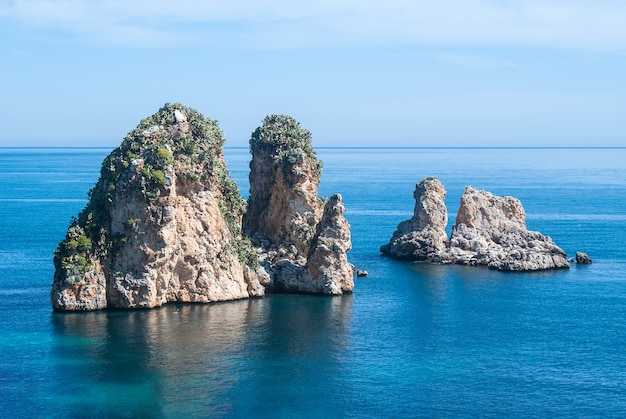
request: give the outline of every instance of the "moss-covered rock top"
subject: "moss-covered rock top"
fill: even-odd
[[[207,162],[201,166],[206,167],[209,171],[205,176],[213,175],[213,170],[220,170],[216,167],[219,163],[225,139],[222,131],[217,122],[203,115],[197,111],[186,107],[178,103],[164,105],[156,114],[142,120],[136,128],[126,135],[121,145],[113,151],[103,164],[101,176],[109,176],[109,180],[116,181],[119,175],[132,164],[133,159],[141,158],[147,170],[163,170],[172,165],[175,160],[182,158],[190,162],[196,161]],[[164,180],[162,176],[157,175],[155,181]]]
[[[270,153],[275,162],[285,162],[293,164],[299,159],[301,154],[306,155],[311,161],[319,164],[321,170],[321,165],[312,146],[312,139],[310,131],[301,127],[299,123],[292,117],[285,115],[268,115],[264,119],[261,127],[258,127],[252,134],[250,140],[250,149],[252,154],[264,150]]]

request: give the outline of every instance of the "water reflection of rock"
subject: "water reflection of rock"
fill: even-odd
[[[324,298],[306,297],[295,298],[284,296],[277,296],[268,307],[268,316],[274,320],[265,325],[273,338],[272,342],[267,342],[268,350],[271,354],[277,351],[287,357],[306,357],[312,354],[316,356],[331,355],[335,352],[345,350],[346,328],[350,321],[352,297],[348,296],[339,298]]]
[[[245,404],[249,410],[236,412],[243,417],[252,417],[258,415],[259,411],[269,413],[275,417],[308,417],[314,411],[324,418],[326,405],[333,413],[333,400],[346,392],[345,383],[349,380],[344,376],[350,373],[347,365],[354,355],[350,351],[350,330],[352,323],[352,294],[329,298],[316,296],[273,296],[257,302],[250,314],[255,319],[263,319],[250,332],[245,350],[246,379],[238,383],[238,392],[245,394],[255,394],[254,399],[264,401],[259,405]]]
[[[120,414],[135,416],[150,412],[151,416],[168,416],[174,413],[209,416],[233,412],[239,399],[249,392],[268,392],[268,398],[274,381],[305,379],[300,373],[294,373],[302,359],[320,359],[315,375],[335,375],[341,368],[338,362],[345,354],[351,315],[352,295],[329,298],[309,296],[280,296],[207,305],[172,305],[153,310],[53,315],[52,320],[55,331],[55,356],[61,360],[62,369],[59,373],[66,385],[55,390],[63,413],[71,414],[87,408],[96,415],[107,416]],[[333,382],[326,378],[317,382]]]

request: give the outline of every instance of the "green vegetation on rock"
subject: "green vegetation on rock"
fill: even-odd
[[[264,118],[262,126],[257,128],[251,135],[250,144],[251,153],[254,154],[260,150],[265,150],[271,155],[275,163],[292,166],[306,156],[315,167],[314,168],[317,175],[321,174],[322,162],[318,160],[315,152],[312,146],[311,132],[303,128],[300,125],[294,118],[286,115],[269,115]]]
[[[221,193],[218,197],[218,204],[233,238],[240,262],[251,267],[258,267],[258,252],[249,239],[242,237],[242,216],[246,209],[246,202],[241,196],[236,182],[230,176],[226,169],[223,167],[218,171],[217,175]]]

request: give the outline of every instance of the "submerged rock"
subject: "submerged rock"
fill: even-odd
[[[51,292],[52,307],[58,311],[149,308],[172,302],[207,302],[237,299],[264,295],[265,289],[336,294],[351,290],[353,286],[352,269],[346,255],[351,246],[349,227],[345,219],[341,196],[335,195],[325,205],[316,195],[322,166],[310,146],[310,136],[303,139],[280,130],[293,128],[289,119],[279,117],[272,126],[281,133],[275,142],[276,132],[260,130],[253,151],[250,211],[247,217],[247,230],[263,236],[272,248],[261,255],[248,237],[242,234],[242,218],[246,204],[226,169],[223,153],[224,136],[216,122],[179,104],[167,104],[154,115],[143,120],[103,162],[99,180],[89,194],[88,204],[72,222],[54,255],[55,274]],[[280,121],[288,122],[281,129]]]
[[[400,224],[388,244],[381,246],[381,252],[394,258],[424,262],[481,265],[505,271],[527,271],[570,267],[565,254],[550,238],[539,233],[527,230],[525,222],[525,212],[520,201],[514,197],[496,196],[488,192],[467,187],[462,195],[460,205],[450,239],[446,237],[445,226],[448,220],[444,202],[445,192],[442,184],[434,178],[427,178],[419,183],[414,194],[416,205],[413,218]]]
[[[284,115],[273,115],[265,118],[263,125],[254,131],[249,142],[252,155],[248,207],[243,220],[244,235],[250,236],[261,252],[261,265],[269,275],[268,290],[276,292],[297,292],[337,294],[352,290],[354,283],[354,269],[347,259],[347,253],[351,248],[349,225],[344,216],[345,211],[341,195],[334,195],[326,203],[317,195],[322,165],[311,146],[311,134],[292,118]]]

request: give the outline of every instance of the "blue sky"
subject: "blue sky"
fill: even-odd
[[[128,131],[167,102],[180,102],[218,120],[227,137],[227,146],[246,146],[250,135],[266,114],[283,113],[293,116],[313,134],[314,146],[626,146],[626,0],[389,0],[251,1],[233,0],[50,0],[0,1],[0,146],[117,146]]]

